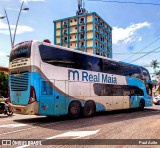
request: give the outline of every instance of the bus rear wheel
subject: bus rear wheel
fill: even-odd
[[[144,110],[145,102],[143,99],[141,101],[140,99],[139,108],[142,112]]]
[[[86,117],[90,117],[94,115],[95,111],[95,103],[93,101],[90,101],[86,102],[83,108],[83,116]]]
[[[68,113],[68,114],[71,119],[75,119],[79,117],[81,112],[81,109],[80,102],[71,102],[69,106]]]

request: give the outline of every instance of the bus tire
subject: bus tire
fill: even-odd
[[[79,117],[81,112],[81,107],[80,102],[76,101],[72,102],[71,102],[68,109],[68,115],[71,119],[75,119]]]
[[[86,117],[90,117],[94,115],[96,107],[95,108],[95,103],[92,101],[87,101],[84,106],[83,109],[83,116]]]
[[[160,105],[160,101],[156,101],[158,102],[155,104]]]
[[[144,109],[145,103],[144,99],[141,99],[139,103],[139,108],[142,112]]]

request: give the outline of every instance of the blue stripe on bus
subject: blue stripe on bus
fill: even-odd
[[[153,106],[152,105],[152,101],[151,96],[148,95],[146,89],[145,85],[141,80],[131,77],[126,77],[127,83],[127,84],[132,86],[136,86],[140,88],[144,91],[144,96],[131,96],[130,98],[131,108],[134,108],[139,107],[140,100],[143,99],[145,100],[145,107]]]
[[[42,81],[47,81],[43,79],[40,74],[36,72],[32,72],[31,75],[31,85],[34,86],[36,93],[36,98],[40,103],[39,109],[39,113],[42,115],[61,115],[68,114],[68,107],[71,101],[76,100],[76,98],[74,99],[75,98],[66,97],[65,94],[62,94],[65,93],[64,91],[63,93],[59,92],[52,88],[47,84],[49,86],[45,86],[49,89],[51,89],[53,94],[46,95],[41,92],[42,91],[41,84],[42,86]],[[101,104],[95,102],[96,104],[96,111],[102,111],[107,109]],[[82,107],[84,106],[85,102],[85,100],[81,100]],[[56,98],[56,96],[59,96],[59,98]],[[46,92],[47,94],[50,92]],[[56,105],[56,101],[58,102]],[[47,111],[48,108],[48,113]],[[46,111],[45,109],[46,107]]]

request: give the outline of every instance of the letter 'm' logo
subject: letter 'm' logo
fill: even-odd
[[[71,79],[74,80],[77,78],[78,81],[79,79],[79,72],[76,70],[72,70],[68,69],[68,79],[71,80]]]

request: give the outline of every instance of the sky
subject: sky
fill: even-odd
[[[113,28],[112,33],[112,41],[113,59],[124,61],[129,63],[136,64],[143,66],[149,66],[152,60],[157,60],[160,62],[160,11],[160,5],[141,5],[130,4],[110,3],[95,1],[84,0],[86,8],[88,12],[95,12],[98,14]],[[54,38],[54,29],[53,20],[64,18],[76,15],[77,5],[77,0],[24,0],[23,8],[29,8],[29,11],[22,11],[19,22],[16,35],[15,44],[25,41],[30,40],[37,40],[42,41],[45,39],[49,39],[53,44]],[[0,66],[8,67],[8,59],[7,55],[9,55],[11,47],[10,38],[6,19],[0,19]],[[14,34],[14,30],[18,15],[19,10],[23,0],[0,0],[0,16],[5,16],[4,8],[7,12],[11,28],[12,35]],[[120,1],[126,2],[128,1],[146,3],[158,3],[160,4],[160,0],[117,0]],[[149,67],[145,67],[152,73],[153,73],[153,69]],[[141,50],[142,53],[138,54],[136,53]],[[146,55],[146,52],[150,52],[150,54]]]

